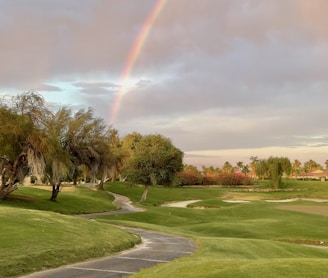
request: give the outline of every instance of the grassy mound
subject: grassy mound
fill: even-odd
[[[0,204],[0,277],[13,277],[36,271],[81,261],[91,258],[106,256],[131,247],[140,242],[140,238],[127,232],[93,220],[87,220],[75,216],[63,215],[63,213],[70,214],[105,211],[115,209],[111,202],[112,198],[107,192],[97,192],[80,187],[73,192],[61,192],[57,202],[48,201],[50,192],[45,190],[33,188],[22,188]]]
[[[18,207],[22,208],[43,210],[57,212],[70,215],[89,213],[108,211],[116,209],[116,206],[111,203],[115,199],[105,191],[96,191],[88,189],[88,188],[71,186],[69,190],[60,192],[56,202],[49,201],[51,194],[50,190],[45,189],[30,187],[19,187],[19,189],[7,197],[1,204],[7,205],[13,207]]]

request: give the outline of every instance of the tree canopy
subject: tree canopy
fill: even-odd
[[[115,178],[123,173],[128,180],[147,185],[169,185],[173,183],[176,175],[183,167],[182,161],[184,153],[172,145],[171,140],[160,135],[150,135],[144,136],[136,132],[131,133],[121,139],[117,131],[106,124],[103,119],[94,116],[94,111],[90,108],[74,111],[68,107],[61,107],[55,111],[48,108],[43,97],[35,92],[31,91],[11,98],[4,98],[0,104],[0,116],[2,123],[0,127],[0,171],[1,178],[0,201],[18,188],[18,184],[27,176],[34,175],[53,186],[50,200],[55,201],[63,181],[70,181],[76,185],[82,173],[87,173],[91,182],[98,183],[98,189],[103,189],[104,179]]]
[[[92,108],[82,109],[74,113],[71,108],[63,107],[53,112],[46,107],[44,99],[35,92],[26,92],[28,93],[4,100],[0,104],[0,115],[2,123],[0,127],[0,170],[1,176],[0,201],[17,188],[17,183],[23,180],[25,176],[34,174],[47,180],[53,188],[50,200],[55,201],[61,185],[64,180],[71,180],[76,183],[79,167],[84,166],[90,173],[91,177],[95,182],[97,175],[103,176],[115,162],[114,156],[111,155],[110,134],[111,130],[102,119],[95,117]]]
[[[134,149],[124,168],[124,171],[128,179],[133,182],[145,185],[145,190],[141,200],[142,201],[146,200],[149,185],[171,185],[174,181],[177,173],[183,169],[183,152],[174,146],[169,139],[164,137],[161,135],[149,135],[141,137],[134,145],[133,143]]]

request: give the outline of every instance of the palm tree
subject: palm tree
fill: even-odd
[[[251,156],[250,159],[251,161],[250,166],[253,178],[254,177],[256,176],[256,166],[259,161],[259,158],[256,156]]]
[[[295,178],[297,179],[299,172],[300,174],[301,164],[302,164],[299,160],[295,159],[292,165],[293,172],[295,173]]]
[[[234,167],[227,161],[226,161],[223,166],[222,168],[222,172],[225,173],[233,173],[234,171]]]
[[[249,167],[248,165],[244,165],[242,169],[242,174],[243,172],[245,176],[250,172]]]
[[[236,168],[239,170],[237,171],[243,171],[241,170],[245,167],[244,166],[243,162],[240,161],[236,163],[236,167],[237,166]]]

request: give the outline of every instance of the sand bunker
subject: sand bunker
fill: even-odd
[[[173,202],[165,204],[161,205],[163,206],[168,207],[186,208],[189,204],[194,203],[202,200],[189,200],[187,201]]]
[[[230,203],[248,203],[251,201],[245,200],[222,200],[223,202]]]
[[[318,202],[324,203],[328,202],[328,200],[326,199],[305,198],[304,198],[291,198],[291,199],[271,200],[265,200],[266,202],[277,203],[285,203],[292,202],[300,200]],[[173,202],[164,204],[161,206],[169,207],[186,208],[189,204],[201,201],[202,200],[189,200],[187,201]],[[228,200],[222,200],[223,202],[230,203],[248,203],[251,201],[247,200],[238,200],[230,199],[232,200],[226,199]],[[307,205],[309,206],[299,206],[302,207],[319,207],[317,206],[313,206]],[[205,208],[203,207],[193,207],[196,208]],[[319,213],[319,214],[324,215],[326,214]],[[321,207],[325,208],[325,205]],[[287,208],[290,206],[286,206]],[[292,207],[296,207],[298,206],[294,206]],[[328,208],[327,206],[327,210],[328,212]],[[319,211],[323,211],[321,210],[319,209]],[[310,210],[313,211],[315,210]],[[302,211],[305,212],[307,211]],[[313,212],[308,212],[311,213]]]

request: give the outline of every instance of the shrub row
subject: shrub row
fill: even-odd
[[[178,184],[182,186],[201,185],[223,185],[230,186],[249,185],[253,184],[253,179],[240,173],[223,173],[212,175],[197,175],[196,173],[188,172],[180,172],[182,173],[178,173]]]

